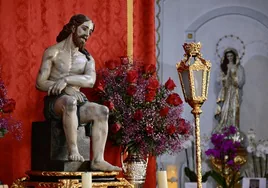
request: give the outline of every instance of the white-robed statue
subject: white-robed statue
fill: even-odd
[[[224,127],[232,125],[239,127],[240,115],[240,107],[242,100],[242,90],[245,83],[245,72],[243,67],[240,63],[240,60],[236,49],[228,48],[224,51],[224,55],[220,67],[220,73],[217,78],[217,82],[219,83],[221,87],[217,100],[217,106],[215,114],[215,119],[217,120],[217,124],[213,132],[217,132]]]

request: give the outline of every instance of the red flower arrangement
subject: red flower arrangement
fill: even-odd
[[[21,122],[19,122],[13,119],[11,114],[15,109],[16,103],[14,99],[10,99],[6,98],[7,92],[7,91],[3,82],[0,76],[0,138],[4,136],[8,131],[12,132],[16,139],[20,140],[22,135],[21,132]]]
[[[178,152],[183,149],[182,145],[190,136],[192,128],[189,122],[181,118],[183,103],[179,95],[173,91],[176,86],[173,80],[170,77],[164,85],[160,84],[156,75],[156,67],[151,64],[144,66],[139,62],[135,61],[130,63],[127,57],[121,57],[120,61],[112,60],[105,63],[105,67],[97,72],[97,81],[94,87],[95,94],[98,98],[97,102],[105,105],[110,109],[109,124],[109,138],[114,144],[122,146],[130,152],[134,152],[146,155],[149,154],[157,156],[166,153],[172,154]]]

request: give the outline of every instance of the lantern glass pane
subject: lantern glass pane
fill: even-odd
[[[191,58],[189,59],[190,61],[190,65],[193,65],[196,61],[196,57]]]
[[[190,86],[190,84],[189,71],[184,71],[180,74],[182,75],[182,79],[185,91],[185,96],[186,94],[185,98],[188,99],[191,97]]]
[[[206,71],[206,83],[205,88],[206,86],[205,90],[205,94],[207,98],[208,93],[208,89],[209,77],[210,72],[208,71]]]
[[[193,70],[194,81],[195,95],[197,98],[198,96],[202,97],[202,92],[203,76],[203,70]]]

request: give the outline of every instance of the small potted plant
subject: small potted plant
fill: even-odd
[[[223,188],[233,188],[237,186],[243,178],[240,174],[240,169],[242,165],[246,163],[246,159],[245,148],[242,147],[241,142],[240,133],[237,127],[230,125],[232,126],[227,126],[222,128],[219,132],[212,134],[211,138],[211,142],[214,147],[209,149],[204,153],[211,158],[210,159],[213,169],[211,173],[211,176],[216,182],[219,185]]]
[[[250,129],[248,132],[247,136],[248,142],[247,151],[249,156],[248,160],[249,162],[245,171],[245,176],[242,181],[243,188],[253,187],[253,185],[255,185],[259,187],[265,187],[266,185],[266,180],[268,177],[268,140],[261,140],[257,141],[256,138],[256,134],[254,130]]]

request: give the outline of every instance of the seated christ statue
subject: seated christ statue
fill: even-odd
[[[45,107],[44,112],[47,120],[61,120],[66,139],[68,151],[68,157],[69,161],[84,161],[83,157],[78,150],[77,141],[77,130],[79,125],[86,124],[93,121],[92,132],[92,152],[93,156],[91,162],[91,170],[110,171],[119,171],[122,169],[112,165],[104,160],[104,152],[108,131],[108,123],[109,109],[105,106],[88,101],[86,97],[80,90],[80,88],[92,88],[96,79],[95,62],[93,58],[84,47],[88,39],[94,31],[94,23],[87,16],[80,14],[71,17],[70,21],[63,28],[57,37],[57,43],[47,48],[44,52],[41,65],[36,82],[36,88],[47,93],[45,100]]]

